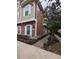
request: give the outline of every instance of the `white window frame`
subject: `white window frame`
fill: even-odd
[[[17,34],[21,34],[21,26],[18,26],[17,27]],[[18,29],[19,31],[20,29],[20,33],[18,33]],[[18,28],[19,27],[19,29]]]
[[[31,14],[31,5],[29,4],[23,7],[23,16],[27,16]],[[28,10],[28,15],[25,15],[25,11]]]
[[[25,28],[25,35],[32,36],[32,25],[26,25]],[[30,34],[27,34],[27,27],[30,26]]]

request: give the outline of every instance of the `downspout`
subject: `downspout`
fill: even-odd
[[[37,10],[37,5],[35,1],[35,17],[36,21],[35,26],[35,36],[37,36],[37,12],[36,8]]]

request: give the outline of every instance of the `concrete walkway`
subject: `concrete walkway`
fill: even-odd
[[[45,37],[34,44],[33,45],[40,48],[43,48],[44,43],[47,42],[47,38],[50,36],[47,36]]]
[[[61,56],[47,51],[41,49],[33,46],[31,45],[26,44],[18,41],[17,44],[17,59],[61,59]]]

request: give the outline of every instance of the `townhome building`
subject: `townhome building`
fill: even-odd
[[[22,35],[33,36],[31,37],[36,36],[40,36],[46,33],[45,29],[43,25],[44,21],[44,19],[43,15],[38,6],[34,1],[32,4],[28,4],[27,0],[23,0],[21,3],[20,0],[17,2],[17,33],[18,35]]]

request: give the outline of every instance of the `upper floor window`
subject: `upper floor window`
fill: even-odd
[[[29,4],[23,7],[23,16],[29,16],[27,15],[31,14],[31,5]]]

